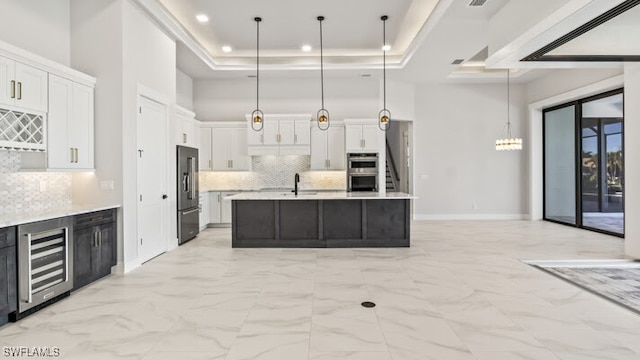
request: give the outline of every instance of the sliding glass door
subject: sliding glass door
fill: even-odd
[[[624,173],[623,94],[621,89],[593,97],[545,110],[544,117],[544,219],[621,236],[624,236]]]
[[[569,224],[576,225],[576,201],[575,196],[576,192],[575,149],[575,105],[567,106],[547,111],[544,118],[545,160],[544,172],[545,180],[545,215],[547,219]]]

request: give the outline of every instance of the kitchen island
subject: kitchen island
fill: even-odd
[[[410,200],[415,197],[405,193],[342,192],[301,193],[297,195],[290,193],[257,192],[240,194],[229,197],[232,202],[232,247],[237,248],[290,247],[296,248],[355,247],[410,247],[410,225],[411,217]]]

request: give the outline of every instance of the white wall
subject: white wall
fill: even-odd
[[[193,80],[187,75],[180,70],[176,70],[176,101],[178,105],[189,110],[193,111]]]
[[[390,110],[392,120],[415,120],[415,108],[416,104],[415,99],[415,85],[403,82],[387,80],[387,109]],[[383,106],[383,82],[380,80],[380,95],[379,106],[381,110]]]
[[[0,40],[7,42],[23,49],[68,66],[70,62],[70,0],[0,0],[0,12],[2,16],[0,23]]]
[[[640,64],[634,63],[626,63],[624,77],[625,85],[625,99],[624,103],[625,107],[624,135],[625,149],[625,220],[625,251],[627,256],[638,259],[640,256],[640,224],[637,220],[640,216],[640,102],[637,101],[640,97]]]
[[[95,162],[96,172],[91,174],[74,174],[74,203],[95,203],[101,205],[113,205],[122,203],[123,176],[120,161],[122,157],[122,93],[122,5],[121,1],[103,0],[88,1],[80,0],[71,0],[71,41],[72,45],[71,66],[96,78],[94,124]],[[100,190],[99,181],[114,181],[114,190]]]
[[[200,121],[244,121],[245,115],[252,112],[256,105],[256,78],[241,78],[243,79],[198,80],[194,81],[194,111]],[[315,115],[321,106],[321,96],[319,78],[293,78],[277,79],[260,77],[260,108],[265,114],[272,113],[310,113]],[[378,113],[379,89],[378,80],[369,78],[337,79],[333,78],[325,78],[325,106],[329,111],[332,119],[339,120],[347,118],[376,118]]]
[[[73,66],[97,77],[95,101],[96,174],[74,174],[74,202],[86,202],[102,204],[122,204],[119,214],[119,261],[124,264],[124,270],[128,271],[139,265],[137,250],[137,218],[136,209],[137,165],[136,161],[137,147],[137,100],[138,84],[160,94],[169,103],[169,114],[175,113],[176,85],[175,42],[163,32],[130,0],[72,0],[72,56]],[[168,234],[177,245],[175,211],[176,204],[175,163],[175,143],[168,139],[167,158],[167,187],[169,198],[169,220]],[[100,190],[100,181],[114,180],[114,190]],[[175,117],[170,115],[169,134],[175,133]]]
[[[527,101],[531,103],[543,100],[552,96],[568,92],[575,89],[606,79],[619,75],[623,73],[623,68],[617,69],[578,69],[556,70],[547,70],[548,74],[533,81],[527,84],[526,88],[527,96]]]
[[[175,111],[176,91],[176,43],[164,33],[136,6],[129,0],[124,0],[123,8],[123,46],[122,131],[123,150],[122,154],[123,180],[123,235],[125,239],[123,251],[125,266],[125,271],[138,265],[137,238],[137,150],[137,103],[138,85],[141,85],[159,94],[170,104],[168,109],[170,116],[167,144],[167,187],[169,215],[168,235],[177,247],[177,221],[174,215],[177,204],[176,199],[176,159],[175,142],[168,139],[175,139],[176,125]]]
[[[122,2],[110,0],[71,0],[71,49],[72,67],[96,77],[94,121],[95,173],[77,173],[73,175],[73,203],[91,203],[99,205],[121,205],[123,193],[122,148]],[[122,249],[124,238],[122,234],[123,211],[118,211],[118,262],[122,265],[123,259]],[[112,181],[114,185],[113,190],[100,190],[100,181]]]
[[[506,90],[504,85],[419,85],[416,94],[416,108],[417,118],[413,125],[414,137],[414,194],[419,197],[414,204],[415,217],[419,219],[451,218],[456,219],[499,219],[522,218],[527,214],[527,153],[528,145],[525,141],[523,151],[499,152],[495,150],[495,139],[505,137],[504,127],[507,120]],[[510,114],[514,135],[527,139],[527,129],[524,108],[524,90],[522,86],[512,85]]]

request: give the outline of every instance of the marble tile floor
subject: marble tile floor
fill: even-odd
[[[412,223],[412,248],[379,249],[231,249],[229,229],[209,229],[189,243],[159,257],[126,275],[113,275],[76,292],[72,296],[17,323],[0,327],[0,346],[59,346],[62,360],[74,359],[287,360],[409,360],[413,359],[462,360],[623,360],[640,359],[640,316],[523,263],[521,259],[614,259],[623,257],[623,239],[542,221],[421,221]],[[359,306],[366,299],[378,304],[373,310]]]

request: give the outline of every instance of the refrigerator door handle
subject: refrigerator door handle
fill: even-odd
[[[194,199],[194,191],[196,187],[195,181],[196,179],[195,173],[196,165],[195,166],[196,158],[194,157],[189,157],[188,160],[188,169],[187,169],[189,176],[189,186],[188,199]]]

